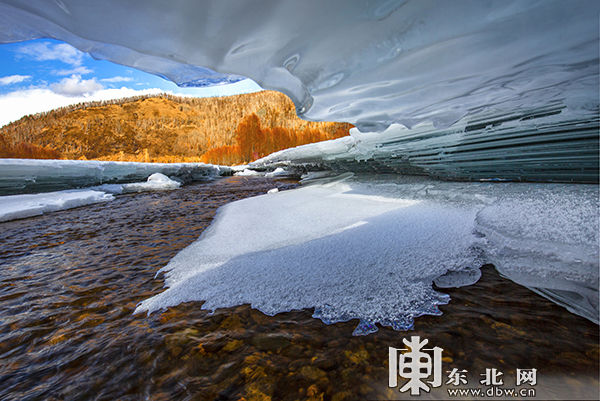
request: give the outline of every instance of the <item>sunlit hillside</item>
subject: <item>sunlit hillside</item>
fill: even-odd
[[[278,92],[264,91],[256,93],[225,97],[203,98],[185,98],[168,95],[148,96],[100,102],[84,103],[26,117],[0,128],[0,157],[88,159],[159,162],[197,161],[228,164],[248,162],[278,150],[303,144],[345,136],[352,125],[344,123],[320,123],[304,121],[296,116],[294,106],[290,99]]]

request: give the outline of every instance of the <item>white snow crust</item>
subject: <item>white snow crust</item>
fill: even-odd
[[[106,202],[114,199],[113,195],[101,191],[93,190],[68,190],[62,191],[34,194],[0,196],[0,222],[40,215],[45,213],[68,209],[100,202]]]
[[[259,172],[254,170],[245,168],[245,169],[238,171],[237,171],[233,174],[236,176],[257,176],[264,175]]]
[[[302,308],[315,308],[314,316],[328,323],[357,318],[361,320],[355,334],[367,334],[377,329],[376,323],[402,329],[410,328],[415,317],[424,314],[438,314],[437,305],[448,302],[448,297],[432,289],[433,280],[440,288],[473,284],[481,276],[478,269],[484,262],[493,262],[503,274],[518,281],[525,276],[536,279],[524,284],[541,290],[551,288],[571,310],[593,320],[598,311],[598,189],[594,185],[482,183],[450,183],[411,177],[382,178],[346,176],[339,180],[324,179],[302,188],[238,201],[224,206],[211,226],[197,241],[179,253],[164,267],[166,291],[140,303],[136,311],[155,311],[187,301],[206,301],[201,307],[210,310],[247,303],[269,315]],[[571,296],[586,287],[584,302]]]

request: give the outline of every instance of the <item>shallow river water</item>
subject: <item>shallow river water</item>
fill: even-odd
[[[480,375],[491,367],[503,372],[508,387],[513,387],[516,368],[537,368],[536,398],[598,398],[598,326],[559,307],[528,290],[500,277],[491,266],[484,266],[482,279],[475,286],[440,291],[451,294],[450,304],[439,307],[445,315],[418,317],[414,330],[406,333],[384,328],[367,337],[352,337],[356,320],[327,326],[311,316],[312,310],[296,311],[269,317],[247,306],[219,310],[212,315],[200,309],[198,302],[186,303],[149,316],[131,314],[138,303],[162,290],[163,280],[153,275],[180,250],[195,240],[210,223],[218,207],[240,198],[262,194],[275,186],[282,190],[293,188],[297,183],[250,177],[231,177],[171,191],[122,195],[114,201],[0,224],[0,400],[57,399],[188,399],[333,400],[409,398],[408,394],[388,388],[388,347],[403,348],[402,338],[415,334],[444,349],[443,370],[466,369],[469,384],[462,387],[479,387]],[[447,385],[414,399],[447,398]]]

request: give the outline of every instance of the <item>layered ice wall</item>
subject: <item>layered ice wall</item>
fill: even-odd
[[[498,123],[496,128],[489,122],[479,125],[460,122],[446,129],[437,129],[426,123],[410,129],[396,123],[381,133],[362,133],[355,128],[350,130],[350,136],[334,140],[300,146],[271,154],[250,164],[251,168],[261,170],[282,167],[293,168],[297,171],[325,170],[373,173],[393,173],[426,175],[446,179],[469,180],[489,180],[579,182],[598,182],[599,131],[597,118],[560,120],[563,116],[538,115],[535,122],[527,121],[523,116],[536,115],[520,112],[504,117],[504,121]]]
[[[0,43],[43,37],[62,39],[93,55],[164,76],[181,85],[203,85],[249,77],[265,88],[280,90],[291,96],[300,115],[308,119],[353,122],[361,132],[381,132],[394,123],[401,124],[407,131],[386,131],[375,145],[357,158],[340,159],[349,169],[385,170],[428,173],[442,177],[474,179],[489,178],[598,182],[598,70],[600,2],[594,1],[461,0],[452,2],[427,0],[321,1],[270,0],[260,1],[214,0],[143,1],[43,0],[0,0]]]

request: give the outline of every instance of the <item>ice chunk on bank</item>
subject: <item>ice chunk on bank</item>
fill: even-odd
[[[266,177],[270,178],[281,177],[289,176],[291,174],[290,173],[281,167],[277,167],[276,169],[271,172],[266,173],[265,176]]]
[[[243,170],[235,172],[234,175],[237,176],[256,176],[261,175],[263,174],[259,172],[254,170],[248,169],[243,169]]]
[[[155,173],[149,176],[146,182],[140,182],[120,184],[104,184],[99,186],[91,187],[91,189],[95,189],[114,194],[118,194],[136,192],[171,190],[180,188],[181,184],[180,182],[173,180],[161,173]]]
[[[124,192],[135,192],[155,190],[170,190],[179,188],[182,184],[180,182],[173,180],[163,174],[159,173],[154,173],[148,177],[146,182],[137,183],[123,184],[123,188]]]
[[[14,195],[4,196],[0,196],[0,222],[23,218],[40,215],[45,213],[68,209],[100,202],[106,202],[114,199],[113,195],[101,191],[93,190],[68,190],[36,194]]]

